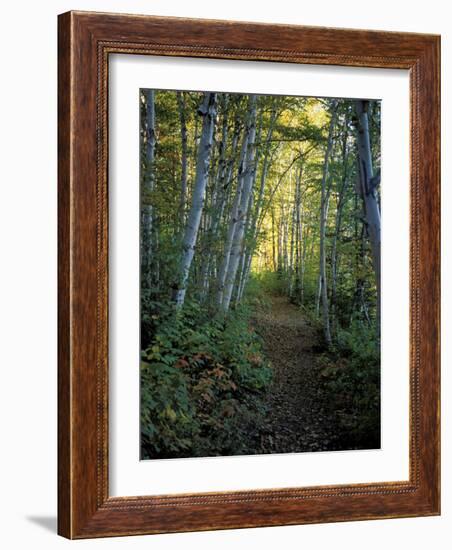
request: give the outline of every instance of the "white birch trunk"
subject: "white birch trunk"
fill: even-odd
[[[223,121],[222,125],[221,138],[218,144],[218,155],[212,188],[212,193],[209,218],[204,239],[207,250],[210,251],[214,242],[217,237],[217,232],[222,215],[226,196],[225,191],[225,179],[227,175],[227,160],[226,156],[228,137],[228,95],[226,94],[221,104],[223,113],[222,116]],[[210,291],[210,276],[212,272],[212,266],[217,260],[216,254],[209,253],[203,254],[201,272],[201,286],[200,299],[205,301]]]
[[[293,218],[294,230],[294,256],[295,270],[294,268],[295,278],[293,291],[296,302],[300,296],[301,288],[300,276],[301,260],[300,248],[302,240],[301,215],[301,183],[303,167],[301,162],[296,178],[295,194],[294,201],[294,214]]]
[[[368,113],[367,114],[368,101],[359,100],[354,103],[358,120],[358,126],[357,139],[359,162],[359,167],[360,189],[366,221],[366,227],[370,242],[377,289],[377,317],[379,322],[380,316],[381,290],[380,282],[381,268],[380,260],[381,246],[381,226],[380,211],[378,202],[376,189],[379,182],[379,177],[374,178],[371,148],[370,143]]]
[[[268,170],[270,165],[270,146],[274,127],[278,114],[275,108],[273,108],[271,116],[269,129],[266,138],[264,149],[264,155],[261,173],[260,176],[260,186],[255,210],[250,231],[251,237],[251,242],[245,262],[245,270],[242,277],[238,293],[238,302],[240,302],[242,298],[244,290],[250,274],[253,255],[256,249],[259,230],[258,220],[260,219],[263,203]]]
[[[236,116],[230,154],[228,159],[225,159],[224,164],[221,175],[220,173],[221,192],[217,207],[215,209],[215,214],[213,226],[213,233],[216,234],[219,226],[223,218],[224,210],[230,194],[234,166],[235,166],[237,150],[240,134],[240,126],[238,116]]]
[[[248,253],[246,246],[244,246],[242,252],[239,265],[238,272],[238,276],[236,293],[235,298],[235,307],[240,303],[242,297],[245,281],[245,274],[247,265]],[[245,228],[245,234],[247,233],[248,227]]]
[[[239,208],[244,180],[246,156],[248,144],[248,132],[245,128],[240,155],[237,185],[236,193],[234,197],[225,244],[222,261],[220,267],[217,284],[217,291],[216,302],[219,307],[223,301],[225,285],[229,264],[232,245],[235,231],[238,220]]]
[[[149,288],[151,285],[151,269],[152,247],[153,213],[153,209],[150,202],[151,198],[150,196],[154,188],[154,167],[156,140],[155,123],[155,90],[146,90],[144,93],[145,97],[146,111],[146,141],[145,170],[143,182],[143,188],[145,199],[142,209],[142,233],[141,237],[142,243],[142,254],[141,261],[142,271],[146,282]]]
[[[301,243],[302,248],[301,253],[301,266],[300,287],[300,299],[301,305],[304,305],[304,283],[306,264],[306,259],[308,243],[309,229],[309,225],[305,231],[303,235],[301,235],[302,239],[302,245]]]
[[[329,168],[329,161],[333,145],[333,132],[335,124],[337,106],[334,102],[330,121],[328,137],[324,160],[321,189],[321,208],[320,231],[320,287],[322,306],[322,316],[325,340],[328,346],[332,343],[330,327],[326,269],[326,228],[329,194],[327,188]]]
[[[190,210],[188,216],[183,241],[183,247],[179,270],[180,276],[178,287],[174,293],[174,299],[177,309],[181,308],[184,302],[191,264],[193,259],[204,202],[212,147],[216,110],[216,94],[212,93],[206,93],[202,104],[199,111],[203,118],[201,137],[198,148],[196,173]]]
[[[255,156],[256,150],[255,146],[256,128],[256,103],[257,99],[256,95],[250,95],[249,106],[250,114],[249,135],[246,154],[246,166],[243,185],[243,189],[240,200],[236,227],[234,233],[226,277],[222,306],[222,311],[227,312],[229,308],[243,246],[243,242],[249,201],[251,196],[255,173]]]

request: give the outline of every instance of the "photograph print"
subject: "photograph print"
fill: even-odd
[[[141,331],[140,396],[141,460],[355,450],[380,448],[380,140],[381,104],[379,100],[141,89],[139,95],[140,137],[140,313]]]

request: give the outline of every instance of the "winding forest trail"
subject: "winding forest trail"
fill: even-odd
[[[270,308],[259,311],[254,320],[256,330],[262,336],[264,351],[267,357],[271,361],[274,371],[274,378],[267,399],[268,412],[260,443],[263,453],[283,453],[333,450],[338,448],[338,435],[335,431],[336,420],[327,409],[325,401],[326,397],[321,385],[321,368],[317,365],[316,358],[319,342],[319,337],[314,328],[295,305],[288,303],[287,298],[282,296],[269,296]]]

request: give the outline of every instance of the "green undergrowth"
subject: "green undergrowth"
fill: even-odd
[[[265,414],[264,395],[271,381],[272,369],[262,355],[260,338],[249,325],[250,310],[244,306],[232,312],[225,318],[217,316],[213,319],[205,314],[203,308],[194,303],[187,302],[181,312],[176,312],[172,305],[155,302],[148,304],[147,311],[155,312],[144,317],[144,332],[149,330],[148,344],[142,352],[141,373],[141,426],[142,458],[166,458],[246,454],[252,451],[253,435],[257,436]]]
[[[346,330],[342,329],[338,332],[336,341],[332,348],[319,356],[318,363],[322,366],[321,374],[325,390],[329,395],[328,406],[337,419],[338,426],[341,431],[341,441],[351,449],[380,448],[380,348],[375,328],[356,321]]]
[[[247,292],[255,295],[263,297],[271,295],[285,295],[285,282],[278,272],[264,271],[263,272],[253,273],[248,284]]]

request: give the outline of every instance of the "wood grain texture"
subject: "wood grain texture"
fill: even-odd
[[[71,157],[70,142],[71,127],[70,116],[71,110],[70,55],[70,32],[59,32],[58,39],[58,118],[59,122],[58,129],[58,526],[59,532],[67,534],[71,533],[70,516],[66,511],[71,509],[71,455],[70,451],[71,429],[70,388],[71,359],[70,330],[70,303],[71,299],[69,274],[70,268],[70,194],[71,168],[70,161]],[[64,14],[60,20],[60,29],[64,26],[68,28],[70,14]]]
[[[431,515],[439,513],[439,206],[439,36],[352,30],[111,14],[71,12],[59,16],[59,392],[59,486],[58,531],[67,538],[77,538],[215,529]],[[180,56],[410,69],[411,116],[410,335],[410,480],[388,483],[199,494],[138,497],[108,497],[108,169],[108,57],[111,53]]]

